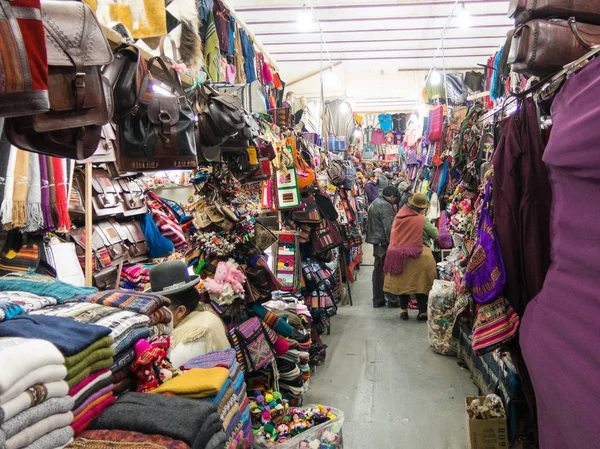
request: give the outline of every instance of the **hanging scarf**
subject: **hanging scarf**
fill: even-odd
[[[244,66],[244,59],[242,45],[240,35],[239,27],[236,22],[235,26],[234,47],[235,47],[234,56],[234,61],[236,69],[236,84],[246,84],[246,76]]]
[[[64,232],[68,231],[71,227],[71,223],[68,210],[67,187],[62,159],[52,157],[52,165],[55,185],[56,203],[56,209],[58,220],[58,230]]]
[[[25,229],[26,232],[34,232],[43,228],[44,221],[41,204],[41,189],[40,166],[38,154],[31,154],[29,160],[28,178],[29,186],[27,194],[26,207],[27,205],[27,223]]]
[[[3,197],[4,199],[4,194],[6,183],[5,184],[7,172],[10,153],[11,144],[3,133],[0,139],[0,202]]]
[[[52,217],[50,197],[50,187],[46,155],[38,155],[40,171],[41,199],[41,205],[43,217],[43,228],[47,231],[54,232],[54,225]]]
[[[17,150],[17,154],[14,175],[13,207],[12,218],[13,227],[17,227],[20,228],[25,226],[27,222],[27,201],[29,166],[30,153],[22,150]]]
[[[402,274],[409,258],[417,258],[422,254],[423,246],[424,216],[404,206],[398,213],[393,223],[390,240],[390,244],[387,251],[384,269],[385,274],[397,275]]]
[[[56,183],[54,175],[54,171],[52,161],[53,158],[50,156],[46,156],[46,162],[48,172],[49,188],[50,198],[51,210],[55,212],[56,206]]]
[[[4,195],[1,208],[0,209],[0,213],[2,217],[2,224],[6,227],[10,227],[12,223],[13,197],[14,187],[14,173],[17,155],[17,148],[11,145],[5,180],[5,184]]]
[[[209,78],[213,81],[218,82],[219,80],[220,55],[219,42],[213,12],[209,11],[207,19],[207,27],[206,38],[204,42],[204,49],[205,65]]]

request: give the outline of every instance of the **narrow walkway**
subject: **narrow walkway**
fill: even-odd
[[[345,411],[344,438],[344,449],[467,449],[464,403],[465,396],[476,394],[476,388],[470,379],[468,371],[459,367],[456,359],[438,355],[430,350],[427,339],[427,324],[416,321],[416,311],[410,311],[411,319],[407,322],[400,321],[398,309],[372,309],[371,284],[372,266],[363,266],[357,281],[352,287],[354,306],[342,306],[332,321],[332,334],[323,338],[328,346],[326,364],[319,367],[311,382],[311,387],[305,398],[305,404],[319,403],[333,406]],[[370,245],[365,245],[365,255],[372,252]]]

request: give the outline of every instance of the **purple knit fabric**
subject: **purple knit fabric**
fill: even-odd
[[[40,169],[41,191],[41,199],[42,209],[44,221],[44,229],[47,231],[54,231],[54,225],[51,210],[50,195],[48,174],[47,163],[46,157],[40,153],[39,157]]]
[[[76,416],[97,399],[114,390],[114,384],[110,384],[92,395],[79,407],[73,411],[73,415]]]
[[[551,264],[541,292],[527,305],[521,328],[520,339],[524,357],[530,372],[537,398],[540,449],[578,449],[598,447],[600,439],[600,415],[597,411],[600,394],[600,352],[598,318],[600,314],[600,291],[598,284],[600,269],[600,238],[597,231],[600,220],[600,128],[599,124],[600,110],[600,59],[598,58],[568,80],[556,97],[552,106],[553,130],[543,158],[549,168],[553,199],[551,221]]]

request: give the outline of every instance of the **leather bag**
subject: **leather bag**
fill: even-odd
[[[578,21],[590,24],[596,24],[600,25],[600,1],[596,0],[510,0],[508,16],[514,19],[517,26],[533,19],[542,19],[551,17],[556,18],[567,19],[573,17]]]
[[[145,188],[135,178],[120,178],[113,181],[120,187],[124,217],[125,216],[130,216],[147,213],[148,210],[146,205],[145,196]]]
[[[0,39],[2,43],[3,63],[0,68],[2,83],[0,83],[0,117],[13,117],[33,114],[47,111],[50,107],[48,92],[48,73],[46,49],[40,44],[44,39],[44,32],[39,1],[21,0],[0,0]],[[4,65],[9,61],[9,65]]]
[[[148,248],[144,233],[139,222],[134,221],[132,222],[124,222],[120,224],[122,229],[126,234],[125,241],[128,247],[128,254],[126,258],[129,263],[137,263],[148,259]]]
[[[325,218],[320,224],[313,228],[311,235],[311,240],[315,254],[320,254],[324,253],[343,244],[343,238],[335,226],[330,220]]]
[[[116,134],[115,125],[112,123],[108,123],[102,127],[100,143],[99,143],[97,148],[93,155],[86,159],[77,161],[78,164],[84,164],[88,162],[99,164],[99,163],[116,162],[116,156],[115,150],[116,146]]]
[[[126,236],[121,234],[120,224],[113,219],[100,221],[97,225],[94,226],[94,232],[98,232],[104,243],[104,245],[108,251],[113,264],[117,263],[125,259],[128,253],[129,248],[125,242]]]
[[[113,58],[109,45],[96,18],[88,6],[80,2],[42,1],[42,15],[45,33],[48,62],[48,79],[50,108],[49,112],[11,119],[7,122],[7,135],[14,145],[26,150],[80,160],[91,156],[97,148],[100,140],[102,126],[110,121],[113,113],[112,92],[101,76],[101,67],[110,64]]]
[[[578,23],[573,20],[552,19],[548,20],[540,19],[535,19],[517,27],[512,38],[507,62],[515,72],[527,75],[544,77],[559,71],[566,65],[576,60],[582,56],[594,45],[600,44],[600,26]]]
[[[160,65],[163,71],[169,77],[173,95],[169,96],[154,95],[152,101],[146,106],[139,97],[134,108],[134,113],[127,115],[119,124],[119,143],[117,164],[122,171],[156,170],[175,169],[189,169],[197,167],[194,114],[191,106],[188,101],[178,76],[173,69],[169,68],[161,57],[153,57],[148,64],[149,68],[156,62]]]

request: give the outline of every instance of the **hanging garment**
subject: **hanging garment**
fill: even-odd
[[[219,40],[216,29],[214,16],[212,12],[208,12],[206,39],[204,43],[204,49],[205,65],[208,76],[212,81],[219,82],[220,61]]]
[[[385,142],[384,131],[381,129],[375,129],[373,132],[372,136],[371,143],[375,145],[383,145]]]
[[[243,52],[244,60],[244,68],[246,79],[247,84],[250,84],[257,79],[255,64],[255,57],[256,57],[252,43],[244,29],[239,28],[240,40]]]
[[[234,44],[235,48],[234,55],[234,60],[236,71],[236,80],[235,84],[246,84],[245,62],[243,52],[239,26],[235,22],[235,31]]]
[[[380,114],[378,116],[378,120],[381,128],[384,132],[388,132],[393,130],[393,126],[392,116],[389,114]]]
[[[230,13],[221,0],[214,0],[214,7],[213,9],[215,25],[219,41],[219,47],[222,53],[226,54],[230,54],[231,49],[230,32],[230,22],[231,18]]]
[[[555,98],[552,107],[553,128],[543,158],[549,169],[550,183],[552,188],[551,243],[552,262],[545,279],[542,291],[528,304],[520,330],[520,341],[524,357],[532,379],[538,405],[539,447],[546,449],[577,449],[597,446],[600,436],[600,416],[597,412],[597,399],[600,395],[600,346],[598,342],[598,317],[600,313],[600,290],[598,284],[600,240],[595,229],[600,220],[600,212],[596,200],[600,195],[600,129],[597,118],[600,113],[600,59],[596,58],[576,74],[570,77]]]

